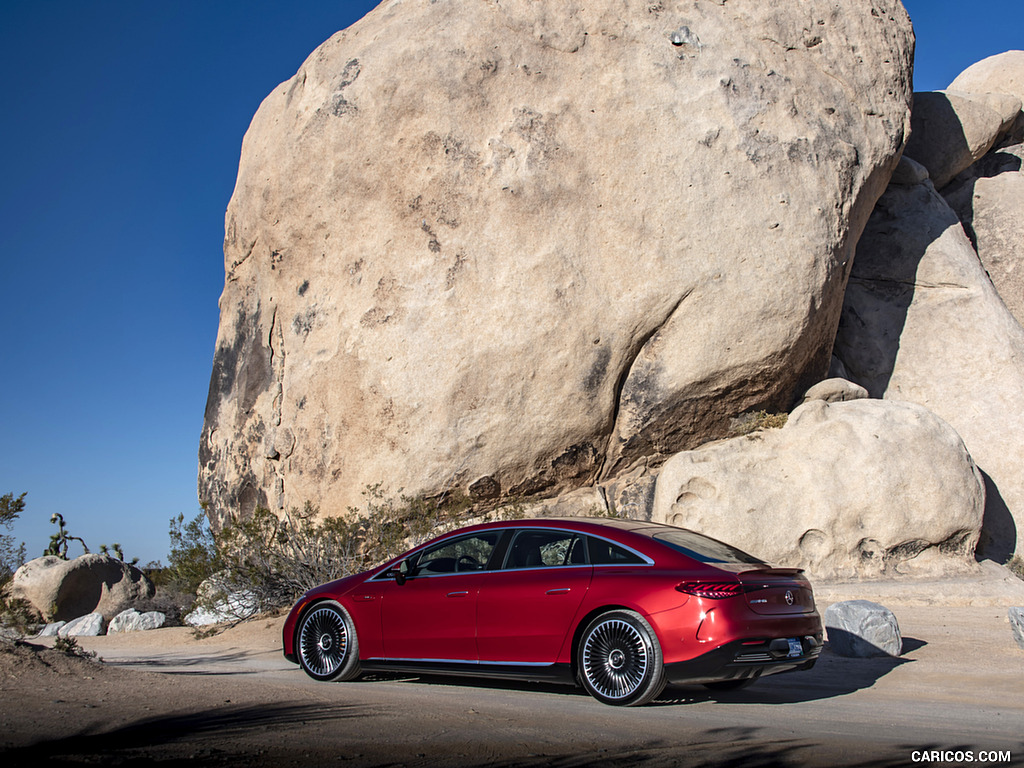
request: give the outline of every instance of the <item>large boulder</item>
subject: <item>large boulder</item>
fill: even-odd
[[[935,187],[940,190],[958,174],[983,156],[994,144],[1003,124],[1003,117],[986,103],[955,92],[922,92],[914,94],[911,135],[904,153],[926,167]]]
[[[873,397],[914,402],[925,406],[956,428],[987,480],[986,516],[980,552],[1003,563],[1015,549],[1024,551],[1024,432],[1024,329],[1007,309],[985,271],[958,218],[928,180],[890,187],[878,203],[859,244],[835,346],[852,379],[867,388]]]
[[[1024,144],[1016,144],[991,152],[956,178],[943,192],[945,199],[957,214],[981,261],[1003,301],[1019,322],[1024,323]]]
[[[970,66],[954,79],[949,88],[953,90],[976,94],[1000,94],[1012,96],[1019,102],[1024,102],[1024,51],[1012,50],[988,57]],[[1005,130],[1011,143],[1024,141],[1024,114],[1018,113],[1012,125]]]
[[[132,565],[104,554],[87,554],[71,560],[66,560],[53,556],[38,557],[21,566],[15,573],[11,587],[13,597],[25,599],[50,622],[75,619],[90,613],[99,613],[108,621],[135,603],[152,597],[155,590],[152,583],[141,570]]]
[[[480,504],[558,492],[609,478],[725,433],[731,417],[756,407],[784,408],[824,374],[855,242],[902,149],[909,127],[912,28],[898,0],[668,5],[637,0],[413,0],[384,4],[316,49],[294,77],[267,96],[245,136],[236,186],[226,214],[225,291],[200,451],[199,491],[215,524],[260,505],[279,510],[313,501],[328,515],[358,504],[370,483],[432,496],[459,488]]]
[[[913,404],[861,399],[844,402],[809,401],[795,410],[781,429],[770,429],[684,451],[667,461],[657,479],[652,520],[701,531],[779,565],[805,567],[815,578],[862,578],[905,573],[926,574],[963,567],[972,556],[982,523],[985,487],[957,432],[926,409]]]

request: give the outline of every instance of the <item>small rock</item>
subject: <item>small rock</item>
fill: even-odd
[[[928,170],[925,166],[909,157],[904,154],[901,158],[890,180],[890,184],[905,186],[912,186],[922,183],[929,178]]]
[[[57,621],[59,622],[50,623],[44,626],[42,630],[39,632],[38,637],[50,637],[57,636],[60,629],[68,623],[65,621]]]
[[[127,609],[112,619],[107,630],[107,635],[126,632],[151,630],[163,626],[166,620],[165,614],[155,611],[141,613],[134,609]]]
[[[1008,614],[1011,627],[1017,645],[1024,650],[1024,607],[1012,607],[1008,609]]]
[[[898,657],[902,650],[902,639],[895,615],[885,606],[866,600],[852,600],[832,604],[826,609],[824,619],[829,647],[840,656],[863,658],[879,656]]]
[[[104,628],[104,619],[102,613],[90,613],[69,622],[59,629],[57,633],[59,637],[75,637],[82,636],[89,637],[102,635]]]
[[[869,393],[865,388],[843,378],[829,378],[818,383],[808,389],[801,402],[805,403],[811,400],[822,400],[829,403],[869,398]]]

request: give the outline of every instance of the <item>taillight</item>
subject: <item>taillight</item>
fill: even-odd
[[[737,582],[717,582],[691,581],[678,584],[675,589],[680,592],[702,598],[715,599],[722,599],[736,596],[744,593],[744,586]]]

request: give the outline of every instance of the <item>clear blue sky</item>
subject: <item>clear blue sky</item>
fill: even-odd
[[[47,546],[52,512],[64,513],[70,532],[83,537],[93,548],[119,541],[129,557],[166,560],[169,518],[196,515],[197,452],[218,322],[217,301],[223,284],[223,214],[233,187],[242,137],[259,103],[279,82],[289,79],[317,45],[366,14],[375,2],[256,0],[4,0],[0,6],[0,60],[5,80],[0,138],[3,154],[0,217],[0,325],[4,330],[0,411],[0,493],[28,491],[26,510],[13,532],[35,557]],[[907,0],[918,36],[916,90],[940,89],[969,64],[1003,50],[1024,48],[1024,6],[1022,2]]]

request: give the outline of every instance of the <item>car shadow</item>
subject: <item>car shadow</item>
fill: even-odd
[[[712,701],[737,704],[788,704],[817,701],[844,696],[871,687],[896,668],[915,661],[904,657],[879,656],[867,658],[847,658],[834,653],[827,646],[814,668],[805,672],[787,673],[763,677],[749,687],[732,691],[714,691],[701,687],[668,686],[653,706],[688,704]],[[904,638],[903,652],[907,653],[922,647],[928,643],[914,638]]]
[[[910,658],[885,656],[866,658],[846,658],[833,653],[826,647],[813,670],[767,676],[746,688],[734,691],[712,691],[701,685],[687,686],[669,686],[650,706],[681,706],[713,701],[744,704],[788,704],[821,700],[847,695],[870,687],[895,668],[914,661]],[[359,682],[367,684],[386,681],[404,684],[530,692],[569,696],[589,697],[582,688],[561,684],[497,679],[381,673],[372,673],[359,678]],[[905,637],[903,641],[903,653],[910,653],[928,644],[922,640]]]

